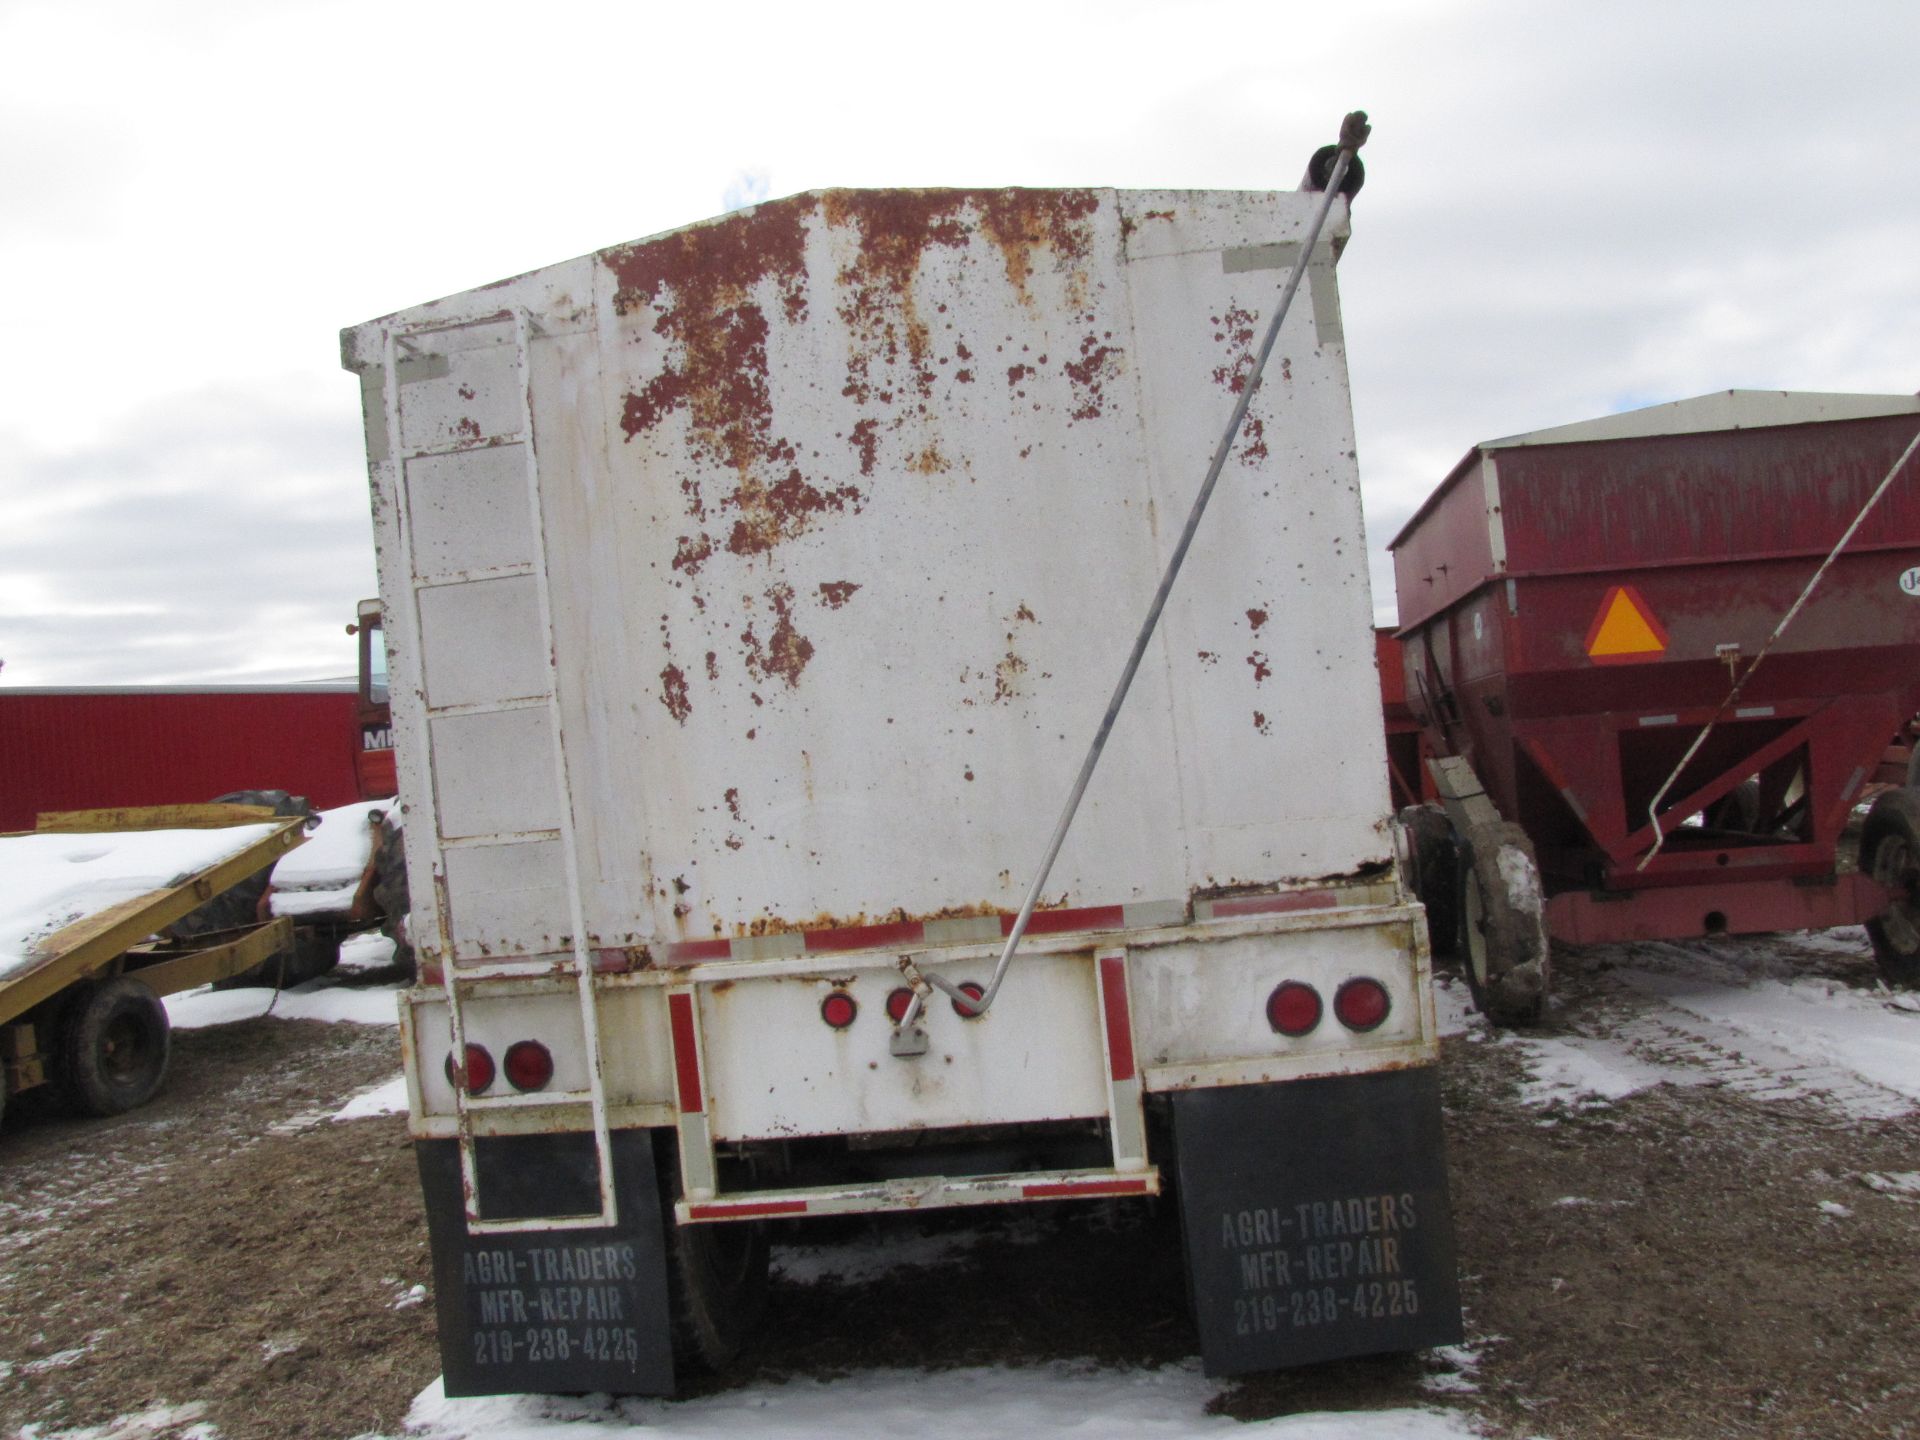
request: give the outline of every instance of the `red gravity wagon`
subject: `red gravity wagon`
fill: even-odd
[[[1433,802],[1406,811],[1407,859],[1439,954],[1460,948],[1477,1003],[1498,1022],[1537,1019],[1548,992],[1548,938],[1580,943],[1867,924],[1882,973],[1893,985],[1920,985],[1920,795],[1909,784],[1907,740],[1920,704],[1920,485],[1914,481],[1920,398],[1731,391],[1481,444],[1470,450],[1391,543],[1399,611],[1397,671],[1383,685],[1419,734],[1401,737],[1400,785]],[[1874,799],[1854,846],[1848,821],[1870,786],[1893,782]]]

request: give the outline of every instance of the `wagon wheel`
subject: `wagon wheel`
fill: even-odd
[[[1920,988],[1920,795],[1911,790],[1889,790],[1873,803],[1863,826],[1860,845],[1860,869],[1890,893],[1887,910],[1865,922],[1880,972],[1890,986],[1908,989]]]
[[[1406,885],[1427,911],[1431,953],[1438,958],[1452,957],[1459,945],[1459,851],[1451,824],[1438,806],[1424,805],[1404,808],[1399,815],[1405,832],[1408,857]]]
[[[119,976],[83,988],[70,1003],[60,1025],[54,1060],[56,1086],[71,1109],[92,1116],[114,1116],[145,1104],[159,1088],[167,1069],[171,1030],[164,1007],[148,985],[130,976]]]
[[[1528,1025],[1541,1019],[1549,986],[1549,954],[1544,922],[1544,896],[1531,844],[1518,825],[1502,821],[1473,825],[1461,841],[1458,874],[1460,931],[1464,969],[1476,1006],[1496,1025]]]
[[[673,1201],[680,1189],[678,1154],[670,1140],[656,1148],[656,1166],[660,1181],[671,1309],[672,1343],[676,1367],[720,1373],[732,1363],[759,1326],[767,1306],[770,1250],[767,1225],[759,1221],[681,1224],[673,1216]]]

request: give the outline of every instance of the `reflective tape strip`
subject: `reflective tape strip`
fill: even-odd
[[[702,1113],[704,1108],[692,993],[681,991],[668,995],[671,1037],[676,1076],[679,1108],[682,1114]]]

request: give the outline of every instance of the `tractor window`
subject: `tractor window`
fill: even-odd
[[[362,626],[360,637],[362,649],[362,697],[370,703],[386,703],[389,697],[386,650],[383,631],[378,623]]]

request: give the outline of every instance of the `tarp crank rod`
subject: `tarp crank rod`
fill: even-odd
[[[1647,814],[1654,831],[1654,843],[1636,867],[1636,873],[1644,870],[1660,852],[1666,838],[1658,814],[1660,805],[1719,720],[1736,702],[1741,692],[1773,646],[1796,617],[1833,564],[1920,446],[1920,434],[1916,434],[1805,586],[1799,596],[1782,618],[1649,803]]]
[[[977,1000],[937,974],[922,972],[925,978],[971,1013],[983,1013],[991,1006],[1027,927],[1109,737],[1262,378],[1263,371],[1353,157],[1371,133],[1365,112],[1356,111],[1346,116],[1341,126],[1338,151],[1324,186],[1323,196],[1266,330],[1249,375],[1221,439],[1114,692],[1051,837],[1048,847],[1016,918],[989,984]],[[921,998],[918,990],[901,1024],[903,1030],[917,1019]]]

